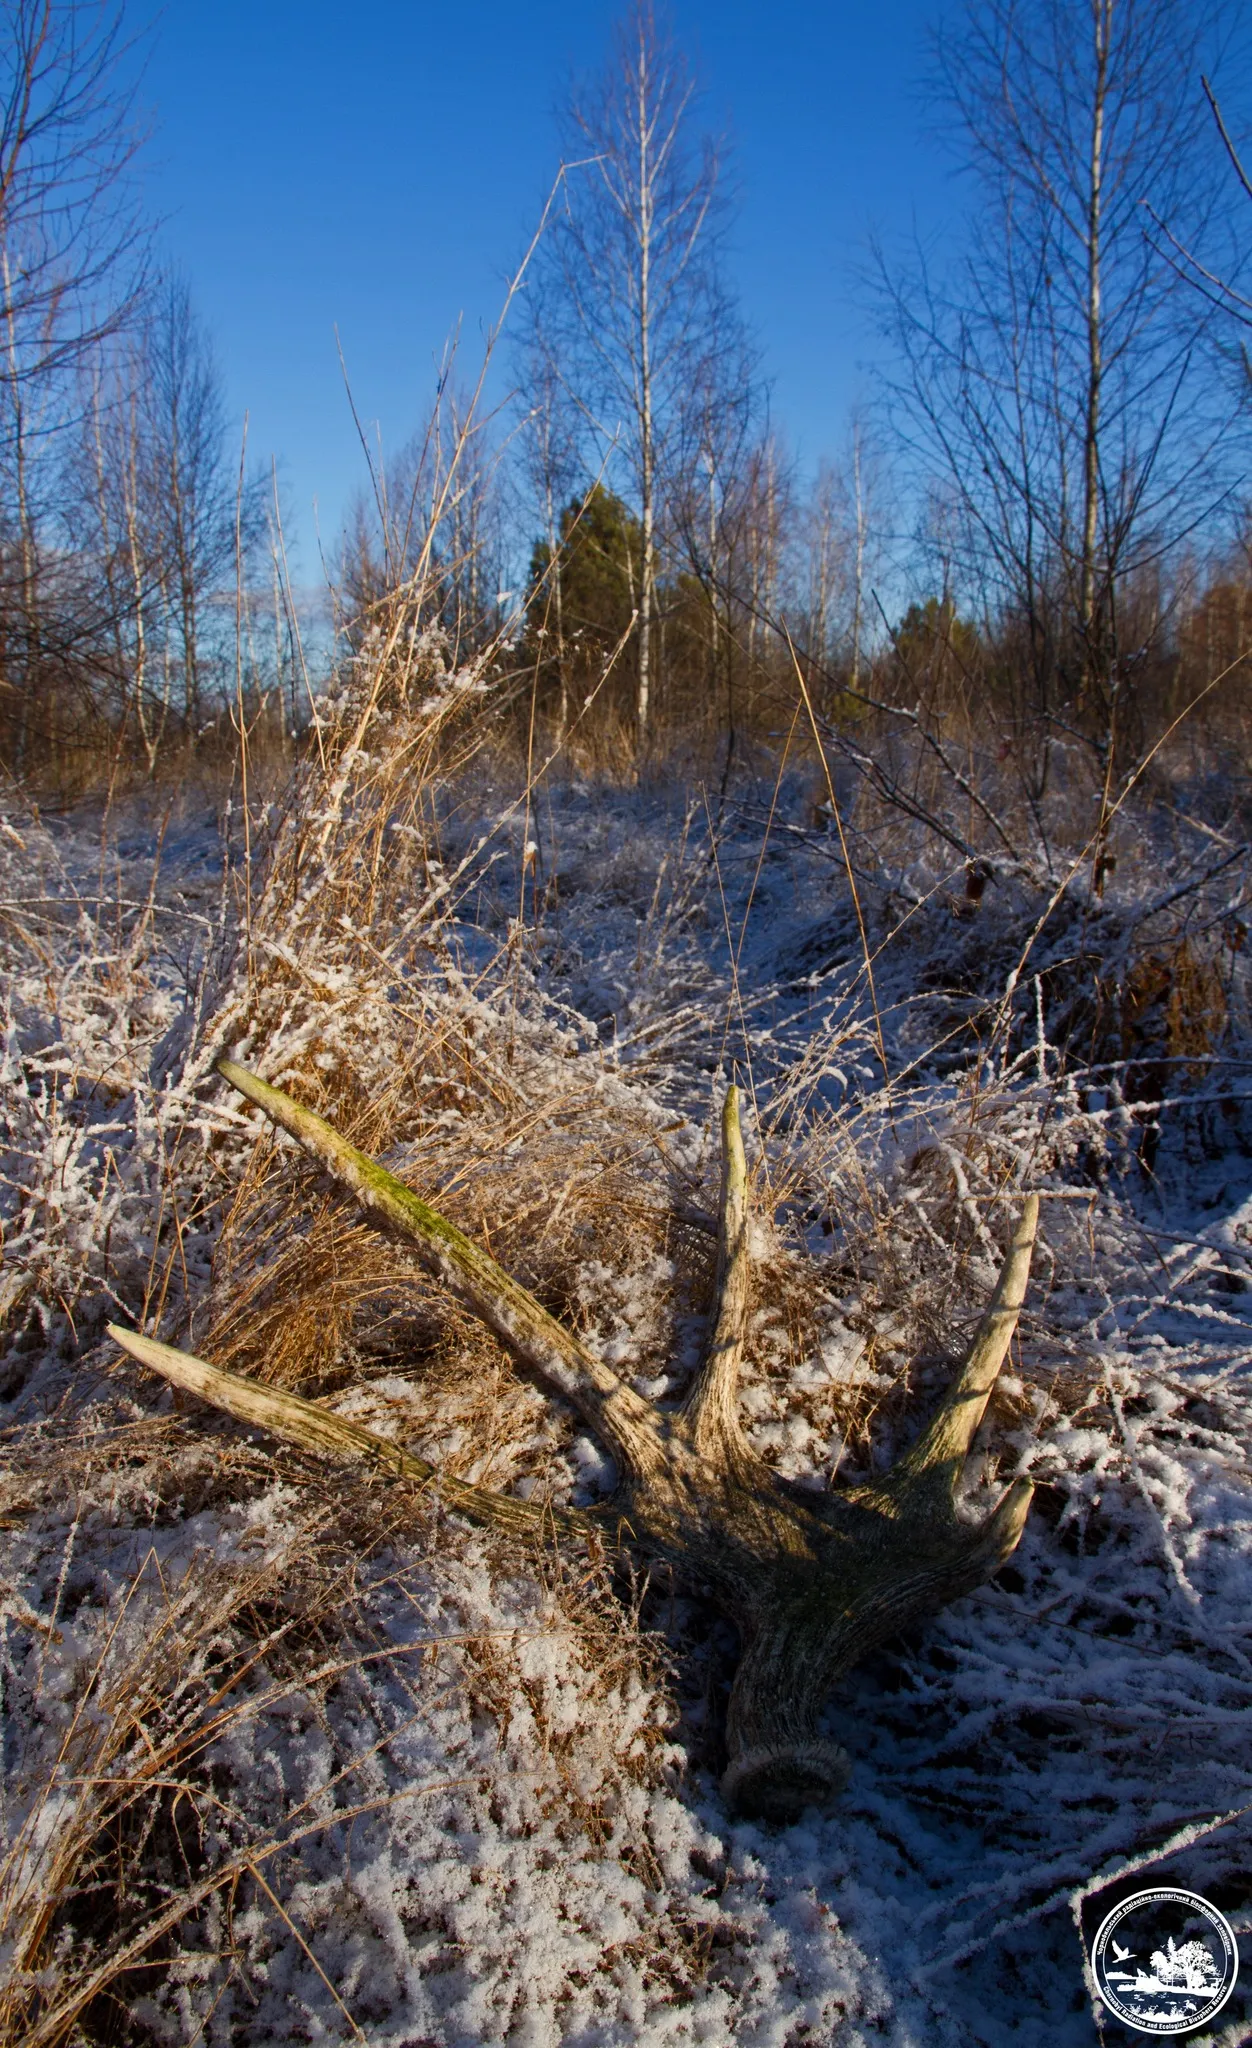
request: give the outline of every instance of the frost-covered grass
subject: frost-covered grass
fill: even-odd
[[[251,830],[252,882],[209,822],[8,818],[1,842],[6,982],[4,1676],[3,2039],[189,2043],[722,2044],[1095,2043],[1080,1944],[1121,1872],[1169,1873],[1249,1921],[1252,1667],[1252,1165],[1241,870],[1164,811],[1126,817],[1118,881],[1098,903],[1078,873],[1048,919],[1049,877],[1007,868],[969,914],[961,881],[892,819],[849,810],[855,901],[836,837],[813,835],[798,779],[718,814],[716,797],[663,782],[624,792],[551,776],[527,795],[467,737],[478,684],[428,665],[413,713],[382,691],[363,731],[356,696],[330,710],[328,760]],[[971,1513],[1025,1469],[1039,1486],[1023,1546],[997,1580],[875,1656],[831,1700],[831,1726],[855,1763],[841,1809],[777,1834],[730,1819],[718,1799],[719,1727],[735,1645],[696,1587],[618,1580],[577,1549],[508,1552],[413,1491],[315,1464],[178,1401],[99,1340],[110,1315],[343,1408],[470,1480],[559,1502],[595,1498],[614,1477],[601,1449],[215,1078],[222,1050],[300,1094],[472,1232],[654,1399],[679,1395],[698,1358],[712,1279],[716,1108],[733,1065],[750,1090],[759,1284],[743,1413],[756,1447],[798,1484],[827,1485],[882,1468],[915,1431],[981,1308],[1024,1186],[1046,1196],[1030,1304],[970,1470]],[[1213,2040],[1248,2037],[1238,1994]]]

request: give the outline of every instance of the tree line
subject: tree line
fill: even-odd
[[[263,605],[254,574],[267,511],[262,483],[243,471],[210,341],[184,281],[160,267],[137,176],[145,138],[136,97],[140,53],[114,0],[0,0],[0,764],[9,776],[73,790],[122,766],[153,774],[164,757],[182,760],[226,724],[229,702],[239,699],[241,599],[252,644]],[[266,693],[283,724],[291,723],[290,619],[260,657],[246,646],[247,698]]]
[[[487,647],[521,724],[632,772],[694,748],[732,772],[807,707],[852,757],[904,728],[984,753],[1035,814],[1074,778],[1105,794],[1217,673],[1231,676],[1205,714],[1235,716],[1249,628],[1248,375],[1237,323],[1246,316],[1248,209],[1233,112],[1247,76],[1237,14],[1212,0],[971,0],[930,45],[929,108],[958,174],[964,212],[944,248],[873,248],[860,283],[861,306],[878,328],[880,375],[834,456],[803,471],[772,417],[766,365],[730,282],[727,166],[672,28],[648,0],[637,0],[616,26],[602,74],[569,96],[558,137],[562,174],[510,309],[507,400],[489,413],[447,373],[429,422],[397,460],[378,464],[341,540],[335,576],[340,659],[359,649],[396,589],[421,587],[417,610],[451,664]],[[120,12],[80,0],[5,0],[0,164],[0,758],[18,776],[89,734],[126,744],[153,773],[163,747],[193,748],[233,702],[241,719],[264,708],[286,739],[308,704],[273,511],[230,445],[212,352],[183,285],[158,275],[129,176],[139,144]],[[265,654],[250,624],[271,609]]]
[[[729,283],[725,162],[701,124],[695,81],[663,17],[642,0],[618,24],[604,72],[565,107],[559,197],[519,293],[506,454],[493,464],[481,428],[439,606],[456,641],[499,625],[467,600],[464,560],[492,557],[479,589],[516,582],[517,531],[530,527],[523,624],[510,649],[520,718],[635,766],[683,746],[713,747],[728,770],[737,750],[776,738],[796,709],[798,672],[816,713],[834,732],[880,733],[901,710],[991,752],[1035,814],[1074,780],[1108,793],[1221,670],[1230,678],[1204,717],[1237,715],[1249,644],[1248,373],[1235,322],[1245,311],[1249,212],[1237,146],[1211,81],[1247,88],[1238,17],[1218,0],[972,0],[930,45],[930,113],[951,155],[965,212],[945,248],[873,248],[860,297],[879,334],[879,378],[836,456],[804,475],[772,419],[763,362]],[[356,591],[386,583],[375,508],[362,509],[352,544]],[[410,461],[399,497],[411,502],[419,466]]]

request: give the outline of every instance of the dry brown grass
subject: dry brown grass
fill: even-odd
[[[0,1936],[7,1958],[0,1989],[0,2041],[7,2048],[137,2040],[132,2014],[154,1980],[225,1947],[226,1983],[248,1964],[230,1960],[232,1917],[258,1901],[309,1951],[281,1902],[299,1874],[301,1844],[403,1800],[491,1788],[481,1759],[466,1780],[444,1772],[379,1791],[376,1762],[407,1717],[380,1715],[357,1681],[384,1666],[411,1719],[429,1716],[452,1690],[505,1741],[525,1700],[537,1730],[536,1812],[551,1815],[560,1832],[607,1840],[621,1782],[654,1782],[669,1758],[655,1714],[594,1790],[588,1784],[585,1734],[600,1699],[665,1683],[657,1645],[613,1591],[604,1568],[538,1543],[522,1552],[485,1548],[488,1570],[533,1586],[534,1627],[439,1629],[397,1641],[377,1610],[380,1593],[421,1605],[431,1558],[455,1559],[462,1538],[417,1488],[328,1473],[316,1463],[179,1414],[134,1418],[124,1373],[103,1399],[115,1426],[103,1426],[100,1392],[20,1449],[7,1485],[6,1524],[29,1530],[78,1503],[64,1538],[66,1572],[81,1532],[107,1517],[125,1571],[101,1602],[67,1576],[50,1620],[11,1592],[6,1615],[30,1646],[7,1666],[8,1711],[27,1723],[30,1762],[9,1771],[9,1814],[24,1814],[0,1866]],[[308,1801],[238,1781],[225,1759],[242,1732],[295,1716],[316,1721],[336,1762],[330,1782]],[[569,1664],[587,1691],[585,1719],[551,1723],[545,1686],[530,1676],[525,1647],[537,1632],[578,1647]],[[228,1561],[203,1542],[171,1551],[168,1540],[191,1516],[245,1519]],[[93,1625],[69,1682],[46,1661],[88,1615]],[[277,1481],[288,1505],[265,1506]]]
[[[552,1454],[571,1434],[478,1326],[433,1295],[406,1258],[326,1193],[290,1149],[245,1125],[208,1073],[217,1052],[241,1049],[482,1237],[557,1309],[585,1319],[577,1273],[590,1248],[626,1228],[637,1258],[659,1256],[674,1237],[647,1115],[606,1099],[580,1062],[553,1057],[538,1021],[507,951],[467,978],[450,958],[445,930],[461,879],[440,866],[438,794],[490,730],[477,687],[451,685],[409,630],[417,610],[400,598],[269,830],[239,872],[238,963],[190,1053],[182,1097],[160,1139],[152,1249],[139,1319],[264,1379],[362,1403],[383,1422],[439,1445],[446,1469],[497,1485],[551,1479]],[[282,1874],[318,1817],[299,1808],[249,1812],[227,1789],[212,1758],[227,1733],[299,1696],[318,1714],[355,1667],[399,1652],[372,1632],[361,1589],[389,1543],[404,1557],[458,1542],[415,1491],[338,1478],[203,1419],[151,1413],[152,1389],[114,1366],[104,1387],[67,1386],[60,1412],[13,1448],[7,1522],[32,1533],[68,1498],[120,1525],[122,1548],[144,1551],[135,1513],[156,1530],[235,1508],[286,1477],[306,1502],[276,1545],[258,1529],[256,1566],[197,1554],[171,1579],[157,1542],[115,1598],[53,1750],[37,1742],[11,1793],[26,1815],[0,1871],[0,1933],[11,1958],[0,1994],[0,2043],[132,2039],[134,1998],[184,1947],[227,1939],[236,1897],[265,1895],[284,1919]],[[492,1559],[489,1568],[530,1581],[547,1627],[577,1639],[593,1728],[592,1699],[661,1683],[655,1648],[597,1567],[538,1550]],[[522,1697],[530,1703],[548,1773],[539,1797],[571,1831],[607,1838],[613,1773],[592,1792],[574,1733],[545,1724],[544,1688],[526,1675],[515,1640],[479,1631],[459,1640],[452,1683],[503,1732]],[[655,1716],[614,1770],[636,1783],[655,1781],[665,1746]],[[200,1295],[183,1256],[191,1233],[215,1234],[212,1287]],[[16,1597],[16,1625],[52,1640],[59,1630]],[[347,1813],[355,1765],[338,1737]],[[414,1684],[415,1712],[431,1699],[430,1684]]]
[[[366,655],[239,875],[238,958],[194,1044],[155,1173],[149,1276],[128,1303],[150,1329],[230,1368],[334,1402],[403,1439],[458,1478],[565,1500],[573,1487],[574,1420],[531,1387],[500,1348],[267,1128],[245,1118],[212,1075],[213,1057],[230,1051],[318,1111],[481,1242],[555,1312],[603,1341],[623,1340],[640,1377],[674,1370],[679,1325],[708,1304],[713,1242],[682,1204],[712,1204],[712,1189],[674,1171],[657,1109],[543,1004],[521,916],[491,950],[461,958],[451,915],[491,861],[491,839],[454,858],[445,848],[449,787],[470,785],[478,752],[497,732],[480,673],[449,679],[422,631],[420,594],[408,591],[377,615]],[[125,2040],[136,1991],[183,1946],[228,1950],[234,1900],[268,1892],[278,1913],[309,1814],[245,1809],[214,1770],[213,1742],[298,1694],[329,1729],[335,1687],[394,1648],[369,1617],[365,1583],[391,1545],[397,1574],[458,1558],[461,1538],[415,1490],[328,1471],[201,1415],[156,1415],[154,1387],[117,1370],[104,1394],[67,1394],[62,1411],[16,1449],[7,1516],[28,1529],[67,1497],[125,1530],[166,1530],[288,1485],[304,1505],[254,1566],[202,1558],[171,1580],[153,1556],[137,1563],[81,1676],[54,1756],[41,1752],[17,1791],[29,1814],[0,1874],[0,1929],[15,1959],[0,1998],[0,2043]],[[889,1183],[868,1127],[896,1113],[890,1090],[861,1115],[803,1120],[821,1066],[865,1044],[864,1022],[801,1058],[784,1092],[769,1161],[757,1162],[760,1208],[827,1220],[839,1260],[807,1259],[763,1231],[744,1402],[758,1447],[771,1461],[873,1465],[914,1425],[978,1309],[1022,1178],[1064,1170],[1087,1129],[1075,1114],[1063,1140],[1045,1137],[1041,1100],[1013,1097],[1020,1077],[970,1077],[936,1129],[912,1131]],[[447,1679],[503,1740],[519,1698],[528,1702],[546,1771],[536,1803],[567,1835],[608,1840],[621,1788],[655,1783],[669,1769],[659,1712],[590,1791],[579,1730],[557,1722],[512,1633],[464,1633]],[[528,1578],[549,1627],[581,1663],[585,1715],[631,1684],[666,1698],[665,1662],[657,1643],[596,1562],[538,1548],[526,1555],[487,1550],[491,1572]],[[1211,1048],[1225,1021],[1220,981],[1184,938],[1169,954],[1144,954],[1123,988],[1123,1015],[1189,1061]],[[1063,1346],[1042,1343],[1035,1309],[1031,1390],[1080,1407],[1093,1385]],[[821,1388],[801,1378],[836,1309],[864,1347],[864,1371]],[[709,1961],[706,1936],[695,1926],[664,1963],[685,1996]],[[197,1228],[215,1239],[211,1285],[190,1278],[182,1252]],[[582,768],[628,781],[622,734],[601,754],[585,742]],[[531,753],[506,828],[524,830],[541,765]],[[1044,1226],[1069,1257],[1083,1222],[1075,1206]],[[655,1885],[656,1856],[642,1827],[621,1851]],[[353,1758],[340,1746],[344,1810],[353,1804]],[[1026,1397],[1008,1393],[996,1422],[1020,1422]],[[433,1690],[411,1674],[413,1712],[425,1711]],[[30,1608],[18,1628],[57,1628]],[[451,1636],[417,1656],[444,1659]]]

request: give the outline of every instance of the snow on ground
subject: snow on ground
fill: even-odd
[[[723,813],[700,791],[553,786],[522,808],[481,774],[450,795],[385,934],[324,888],[272,899],[251,974],[216,829],[189,811],[160,826],[135,814],[121,831],[11,814],[0,842],[6,962],[6,1439],[4,2007],[31,2031],[116,1944],[185,1895],[150,1969],[121,1980],[146,2039],[172,2043],[609,2044],[1092,2044],[1100,2038],[1081,1953],[1121,1872],[1193,1884],[1251,1929],[1252,1157],[1238,865],[1178,898],[1194,869],[1174,827],[1098,905],[1077,883],[1022,961],[1041,896],[1031,877],[1004,875],[966,915],[960,885],[912,851],[889,871],[860,846],[857,902],[831,838],[813,839],[797,787]],[[753,1096],[748,1145],[771,1189],[745,1416],[761,1453],[809,1484],[880,1470],[907,1439],[977,1315],[1022,1186],[1046,1194],[1030,1307],[969,1476],[972,1514],[1017,1470],[1039,1483],[1024,1543],[998,1579],[869,1660],[831,1700],[830,1726],[855,1766],[840,1810],[777,1833],[730,1819],[718,1798],[718,1729],[734,1648],[692,1588],[612,1586],[576,1558],[510,1556],[420,1499],[326,1470],[183,1407],[99,1341],[106,1316],[164,1315],[161,1333],[300,1386],[484,1484],[583,1500],[612,1484],[605,1457],[468,1327],[390,1266],[284,1148],[262,1146],[210,1070],[222,1046],[350,1104],[392,1103],[374,1143],[540,1286],[654,1399],[678,1395],[700,1352],[719,1093],[735,1062]],[[126,1843],[135,1877],[111,1920],[101,1834]],[[1212,2041],[1249,2039],[1249,2004],[1237,1993]],[[35,1901],[78,1889],[42,1947]]]

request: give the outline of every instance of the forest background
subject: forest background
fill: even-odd
[[[623,776],[680,756],[723,784],[785,731],[796,701],[795,664],[846,760],[860,762],[870,733],[943,732],[1031,823],[956,835],[969,856],[1042,829],[1040,804],[1061,777],[1084,813],[1135,764],[1199,690],[1208,691],[1194,734],[1224,732],[1241,699],[1248,580],[1246,367],[1242,347],[1248,208],[1237,151],[1247,78],[1234,13],[1163,4],[1119,9],[981,9],[949,20],[916,55],[933,137],[950,161],[963,211],[944,242],[866,245],[848,292],[876,357],[837,450],[803,465],[772,417],[768,364],[733,289],[734,160],[716,138],[674,29],[645,12],[620,23],[599,76],[570,86],[553,141],[554,183],[483,374],[450,344],[430,416],[396,453],[359,420],[366,485],[329,551],[323,603],[294,579],[277,463],[252,460],[186,281],[162,268],[141,174],[142,49],[111,10],[18,6],[6,25],[2,524],[0,753],[10,774],[68,793],[137,774],[164,779],[248,736],[255,753],[285,757],[311,724],[317,692],[362,643],[379,604],[424,561],[437,568],[422,620],[446,636],[453,668],[493,646],[498,714]]]

